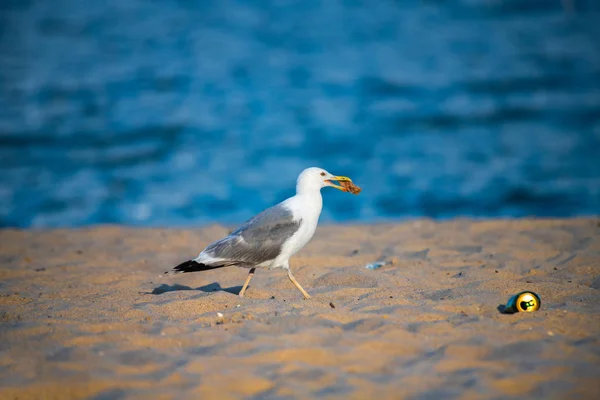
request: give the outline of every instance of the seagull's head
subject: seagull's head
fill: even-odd
[[[321,168],[315,167],[311,167],[302,171],[298,178],[296,187],[297,193],[300,193],[312,191],[318,191],[322,188],[328,186],[333,187],[342,191],[349,191],[344,187],[334,183],[335,182],[352,182],[350,178],[343,176],[336,176]]]

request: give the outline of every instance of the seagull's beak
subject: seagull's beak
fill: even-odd
[[[334,184],[332,181],[343,182],[351,182],[353,181],[349,178],[344,176],[334,176],[331,178],[324,181],[330,186],[333,187],[342,191],[346,191],[347,190],[343,187],[339,185]]]

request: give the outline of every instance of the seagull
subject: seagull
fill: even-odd
[[[226,237],[210,244],[195,258],[180,264],[165,273],[169,275],[181,273],[196,272],[232,266],[250,268],[249,274],[238,296],[243,297],[250,281],[254,275],[256,268],[282,268],[286,270],[289,279],[307,299],[312,298],[293,277],[288,260],[307,244],[314,235],[322,208],[321,188],[329,187],[358,194],[356,190],[352,191],[347,189],[348,184],[337,185],[333,182],[343,182],[352,183],[350,178],[343,176],[335,176],[321,168],[311,167],[302,171],[297,179],[295,195],[278,204],[263,211],[246,222]],[[359,191],[359,187],[353,186]]]

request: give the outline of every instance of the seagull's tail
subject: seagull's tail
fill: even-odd
[[[165,275],[172,275],[181,273],[196,272],[204,271],[224,267],[228,265],[210,265],[199,263],[194,260],[189,260],[178,265],[171,270],[165,272]]]

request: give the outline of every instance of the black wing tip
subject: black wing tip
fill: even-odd
[[[182,273],[197,272],[224,267],[226,265],[218,265],[216,266],[199,263],[194,260],[188,260],[178,265],[171,270],[164,273],[165,275],[169,275]]]
[[[172,273],[183,273],[196,271],[204,264],[200,264],[193,260],[188,260],[176,266],[170,271],[165,272],[165,274]]]

